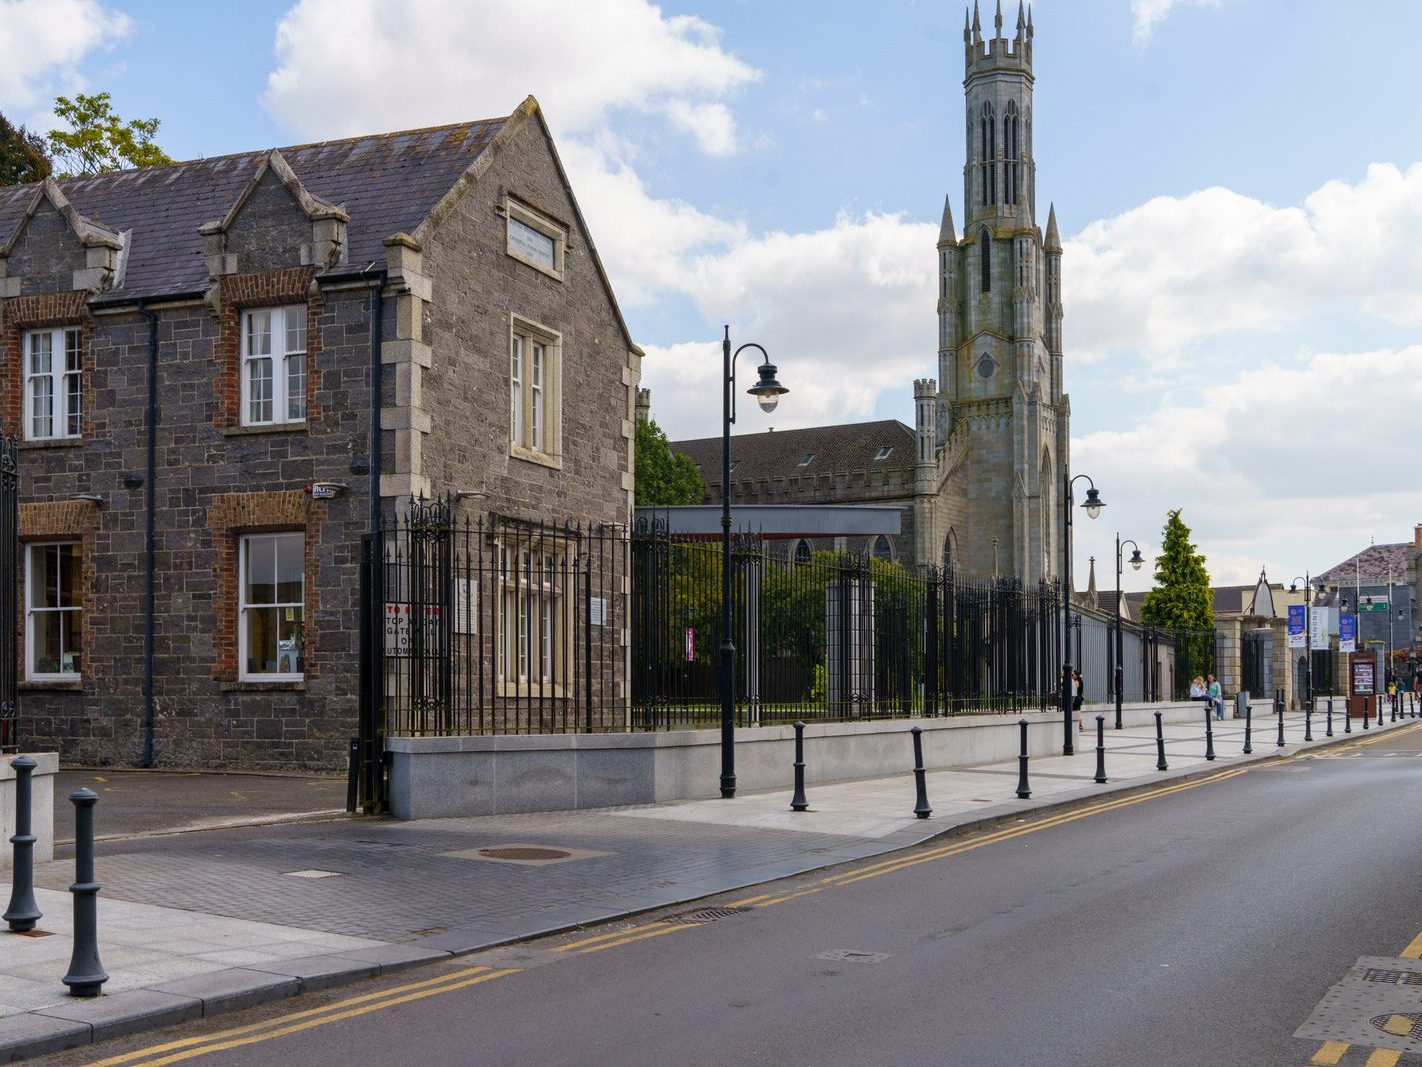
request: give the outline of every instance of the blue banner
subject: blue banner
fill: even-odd
[[[1287,627],[1288,631],[1288,647],[1305,647],[1306,643],[1305,631],[1306,621],[1306,612],[1305,605],[1288,605]]]
[[[1348,614],[1340,614],[1339,621],[1339,628],[1340,652],[1348,653],[1356,651],[1356,616]]]

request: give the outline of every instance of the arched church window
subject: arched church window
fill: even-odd
[[[876,537],[873,546],[872,553],[875,558],[885,561],[893,561],[893,555],[892,544],[887,536],[881,534]]]
[[[944,540],[942,562],[944,567],[947,568],[954,566],[956,555],[956,533],[951,528]]]
[[[985,293],[990,292],[992,267],[991,258],[991,239],[987,229],[983,228],[979,236],[981,273],[981,291]]]
[[[995,113],[990,103],[984,103],[981,110],[980,131],[980,155],[983,179],[982,203],[985,205],[997,203],[997,133]]]
[[[1005,194],[1005,203],[1016,204],[1019,198],[1018,133],[1018,115],[1015,101],[1008,103],[1007,112],[1003,120],[1003,146],[1006,162],[1004,170]]]
[[[806,539],[802,538],[796,544],[794,552],[794,561],[797,563],[808,563],[811,558],[811,549],[809,543]]]

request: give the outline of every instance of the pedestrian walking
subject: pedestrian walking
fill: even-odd
[[[1224,720],[1224,701],[1221,686],[1211,673],[1207,678],[1206,696],[1214,708],[1216,720]]]
[[[1083,679],[1079,670],[1073,669],[1071,674],[1072,700],[1073,710],[1078,713],[1078,726],[1079,730],[1083,728],[1082,719],[1080,713],[1083,702]]]

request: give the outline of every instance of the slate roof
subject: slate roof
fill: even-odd
[[[412,232],[483,150],[507,120],[500,118],[281,148],[282,154],[309,193],[343,208],[349,214],[346,263],[342,269],[361,269],[373,261],[379,266],[386,262],[382,239],[397,232]],[[269,149],[169,165],[117,172],[58,183],[74,208],[86,218],[117,230],[132,230],[124,288],[103,294],[104,300],[202,292],[210,284],[198,229],[203,223],[221,219],[249,183]],[[34,195],[34,184],[0,188],[0,245],[7,241]]]
[[[753,481],[765,478],[840,473],[867,470],[903,470],[915,466],[915,431],[896,419],[882,421],[738,435],[732,438],[733,478],[737,481]],[[687,456],[696,463],[707,486],[721,484],[722,439],[718,437],[669,442],[672,450]],[[883,460],[874,459],[883,447],[892,447],[892,452]],[[802,461],[813,452],[815,458],[802,467]]]
[[[1319,575],[1314,576],[1316,580],[1334,583],[1352,583],[1356,577],[1385,581],[1390,573],[1397,582],[1403,580],[1417,551],[1413,544],[1405,543],[1371,545]]]
[[[1212,610],[1215,616],[1241,615],[1248,607],[1257,583],[1246,585],[1240,585],[1211,588],[1212,600]],[[1146,594],[1142,592],[1125,592],[1122,597],[1129,607],[1131,618],[1139,620],[1141,610]]]

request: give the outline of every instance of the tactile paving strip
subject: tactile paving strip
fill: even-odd
[[[1422,960],[1362,956],[1337,985],[1330,988],[1302,1026],[1295,1031],[1295,1037],[1313,1041],[1338,1041],[1353,1045],[1383,1048],[1409,1053],[1422,1053]],[[1397,1033],[1404,1019],[1406,1024],[1406,1034]]]

